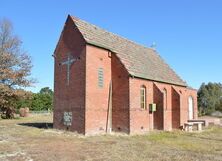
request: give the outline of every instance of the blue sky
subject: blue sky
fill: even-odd
[[[37,85],[28,89],[37,92],[43,87],[48,86],[53,88],[53,60],[52,55],[68,13],[115,33],[146,46],[150,46],[154,41],[157,45],[156,49],[165,60],[188,84],[194,88],[199,88],[202,82],[222,82],[222,0],[169,0],[165,1],[161,0],[114,0],[110,1],[100,0],[87,1],[81,0],[11,0],[2,0],[0,4],[0,19],[5,18],[9,19],[14,24],[14,32],[22,39],[24,48],[32,57],[33,63],[32,76],[38,80]]]

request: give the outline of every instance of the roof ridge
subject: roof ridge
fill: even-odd
[[[164,60],[156,49],[139,44],[135,42],[117,34],[90,23],[77,17],[68,15],[70,19],[71,19],[78,29],[87,43],[101,47],[111,51],[117,54],[120,60],[124,65],[127,71],[133,76],[145,79],[150,79],[156,81],[174,84],[182,86],[187,86],[187,84],[176,72],[173,68],[171,68],[169,64]]]
[[[77,20],[77,21],[81,21],[90,25],[104,31],[108,33],[116,36],[127,41],[132,43],[137,46],[139,46],[143,48],[148,49],[155,51],[156,51],[156,50],[152,48],[138,43],[123,36],[109,31],[108,30],[98,26],[94,24],[90,23],[75,16],[69,15],[74,21]]]

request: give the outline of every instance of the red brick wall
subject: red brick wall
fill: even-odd
[[[129,132],[129,75],[128,73],[117,57],[117,56],[113,54],[112,57],[112,86],[113,90],[112,99],[112,127],[113,131],[130,133]]]
[[[197,97],[197,91],[193,89],[187,89],[187,95],[188,93],[187,97],[191,96],[193,98],[194,102],[194,119],[197,119],[198,117],[198,112]]]
[[[68,129],[63,123],[63,116],[64,112],[72,112],[72,126],[68,130],[75,131],[80,133],[84,133],[85,125],[84,121],[85,115],[85,109],[84,111],[85,103],[85,55],[86,51],[85,47],[85,43],[79,31],[75,27],[72,21],[68,18],[65,25],[59,41],[55,51],[55,55],[54,78],[54,118],[53,116],[54,123],[54,128],[63,129]],[[66,65],[59,65],[62,61],[67,60],[67,53],[70,52],[73,57],[80,57],[80,59],[73,64],[70,69],[70,82],[67,86],[67,69]]]
[[[172,130],[172,94],[171,89],[172,91],[172,86],[168,84],[162,83],[155,83],[155,84],[162,93],[164,89],[165,91],[166,89],[166,98],[163,98],[166,103],[165,107],[163,107],[163,129],[166,130]]]
[[[175,129],[181,128],[180,127],[180,102],[181,104],[180,99],[180,95],[172,86],[172,128]]]
[[[111,54],[106,50],[96,47],[87,44],[86,51],[86,97],[86,102],[85,106],[86,106],[85,122],[86,134],[106,133],[104,132],[106,132],[108,117],[109,92],[109,90],[111,79]],[[98,69],[103,67],[104,75],[103,88],[98,87]]]
[[[193,89],[178,87],[174,86],[173,88],[177,91],[178,94],[179,92],[180,98],[180,126],[183,126],[184,123],[187,122],[188,118],[188,99],[190,95],[193,98],[194,102],[194,119],[197,119],[198,114],[197,101],[197,91]]]
[[[149,109],[148,105],[151,103],[153,103],[153,83],[149,81],[140,79],[132,78],[130,76],[129,80],[130,102],[130,133],[142,133],[153,129],[153,113],[149,113]],[[146,87],[147,108],[148,109],[142,109],[140,106],[140,89],[142,85]]]
[[[156,110],[153,115],[155,116],[153,116],[154,120],[154,129],[163,130],[164,122],[163,118],[164,114],[163,112],[164,100],[164,96],[162,92],[157,86],[158,85],[154,84],[153,85],[154,101],[153,101],[156,105]]]
[[[177,128],[187,122],[188,118],[188,100],[189,96],[192,96],[194,100],[194,118],[197,119],[197,94],[196,90],[189,89],[184,87],[176,86],[164,83],[159,83],[147,80],[140,79],[136,78],[129,78],[130,92],[130,133],[142,133],[154,129],[172,130],[172,128]],[[140,88],[143,84],[147,90],[147,105],[151,103],[157,103],[157,111],[153,113],[149,113],[147,108],[146,110],[140,108]],[[164,98],[163,90],[166,90],[166,95]]]

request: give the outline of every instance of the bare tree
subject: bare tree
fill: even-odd
[[[13,117],[13,110],[14,112],[13,101],[16,99],[20,96],[21,92],[18,95],[17,89],[21,87],[27,87],[31,85],[35,82],[34,81],[31,77],[30,79],[32,65],[30,56],[22,49],[22,42],[17,36],[13,34],[13,28],[11,23],[7,20],[4,20],[0,21],[0,107],[1,111],[5,114],[6,118],[10,118]]]

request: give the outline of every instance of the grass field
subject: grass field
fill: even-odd
[[[98,161],[106,160],[107,161],[116,161],[120,160],[125,161],[172,160],[181,160],[185,161],[194,160],[198,160],[202,161],[207,160],[222,160],[222,127],[211,127],[200,133],[187,133],[179,131],[169,132],[160,132],[156,131],[148,134],[139,136],[138,135],[130,136],[113,134],[115,135],[93,136],[89,136],[87,137],[69,132],[56,130],[51,128],[52,124],[52,115],[36,115],[31,117],[12,120],[0,120],[0,160],[4,161],[11,160],[16,160],[21,161],[25,160],[29,161],[33,160],[46,161],[55,161],[59,160],[66,161],[70,160],[75,161],[81,160]]]

